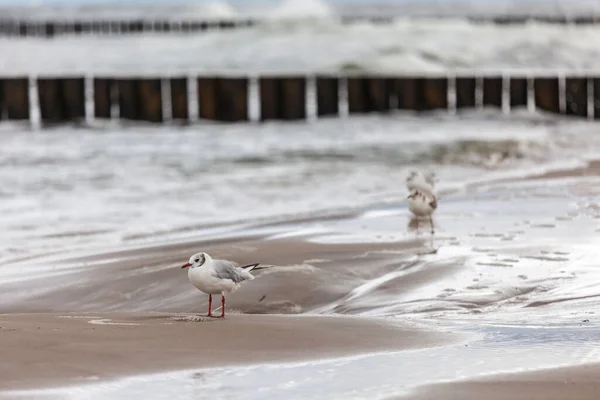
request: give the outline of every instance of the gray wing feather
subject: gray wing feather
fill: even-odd
[[[244,275],[245,271],[241,271],[236,265],[231,262],[224,260],[213,260],[215,264],[214,271],[215,269],[215,276],[220,279],[229,279],[236,283],[241,282],[248,279]]]

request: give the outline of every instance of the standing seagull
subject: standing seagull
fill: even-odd
[[[428,218],[431,228],[431,234],[434,234],[434,227],[432,219],[432,215],[437,207],[437,199],[434,193],[435,174],[430,172],[427,176],[418,171],[412,171],[406,179],[407,189],[409,190],[408,203],[408,208],[414,215],[416,217],[417,225],[420,218]]]
[[[238,267],[229,261],[223,260],[214,260],[206,253],[200,252],[191,256],[188,263],[184,264],[181,268],[189,268],[188,273],[188,277],[191,283],[199,290],[209,295],[209,301],[207,317],[213,317],[212,312],[212,295],[221,294],[222,300],[222,315],[214,318],[224,318],[225,314],[225,298],[224,294],[233,292],[240,287],[241,282],[248,280],[253,280],[254,276],[250,272],[258,267],[259,263]]]

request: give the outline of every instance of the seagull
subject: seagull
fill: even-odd
[[[437,208],[437,199],[434,193],[435,175],[433,172],[425,175],[419,171],[411,171],[409,175],[406,179],[406,184],[409,191],[408,202],[408,208],[416,218],[418,228],[418,219],[423,218],[428,218],[431,228],[431,234],[434,235],[434,227],[432,219],[432,214]]]
[[[191,256],[188,263],[184,264],[181,268],[188,268],[188,277],[191,283],[199,290],[209,295],[209,301],[207,317],[224,318],[225,314],[225,293],[232,293],[240,287],[241,283],[247,280],[252,280],[255,278],[249,271],[262,268],[256,268],[260,265],[257,263],[239,267],[227,260],[214,260],[211,256],[204,252],[200,252]],[[212,315],[212,295],[221,294],[222,300],[222,308],[221,315],[216,317]]]

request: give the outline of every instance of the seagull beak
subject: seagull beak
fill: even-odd
[[[188,263],[184,264],[181,268],[183,268],[181,269],[189,267],[193,264]]]

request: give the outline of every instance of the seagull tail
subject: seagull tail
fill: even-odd
[[[247,271],[259,270],[262,269],[266,268],[265,266],[261,266],[259,267],[260,264],[258,263],[253,263],[255,264],[251,264],[243,266],[241,268]]]

